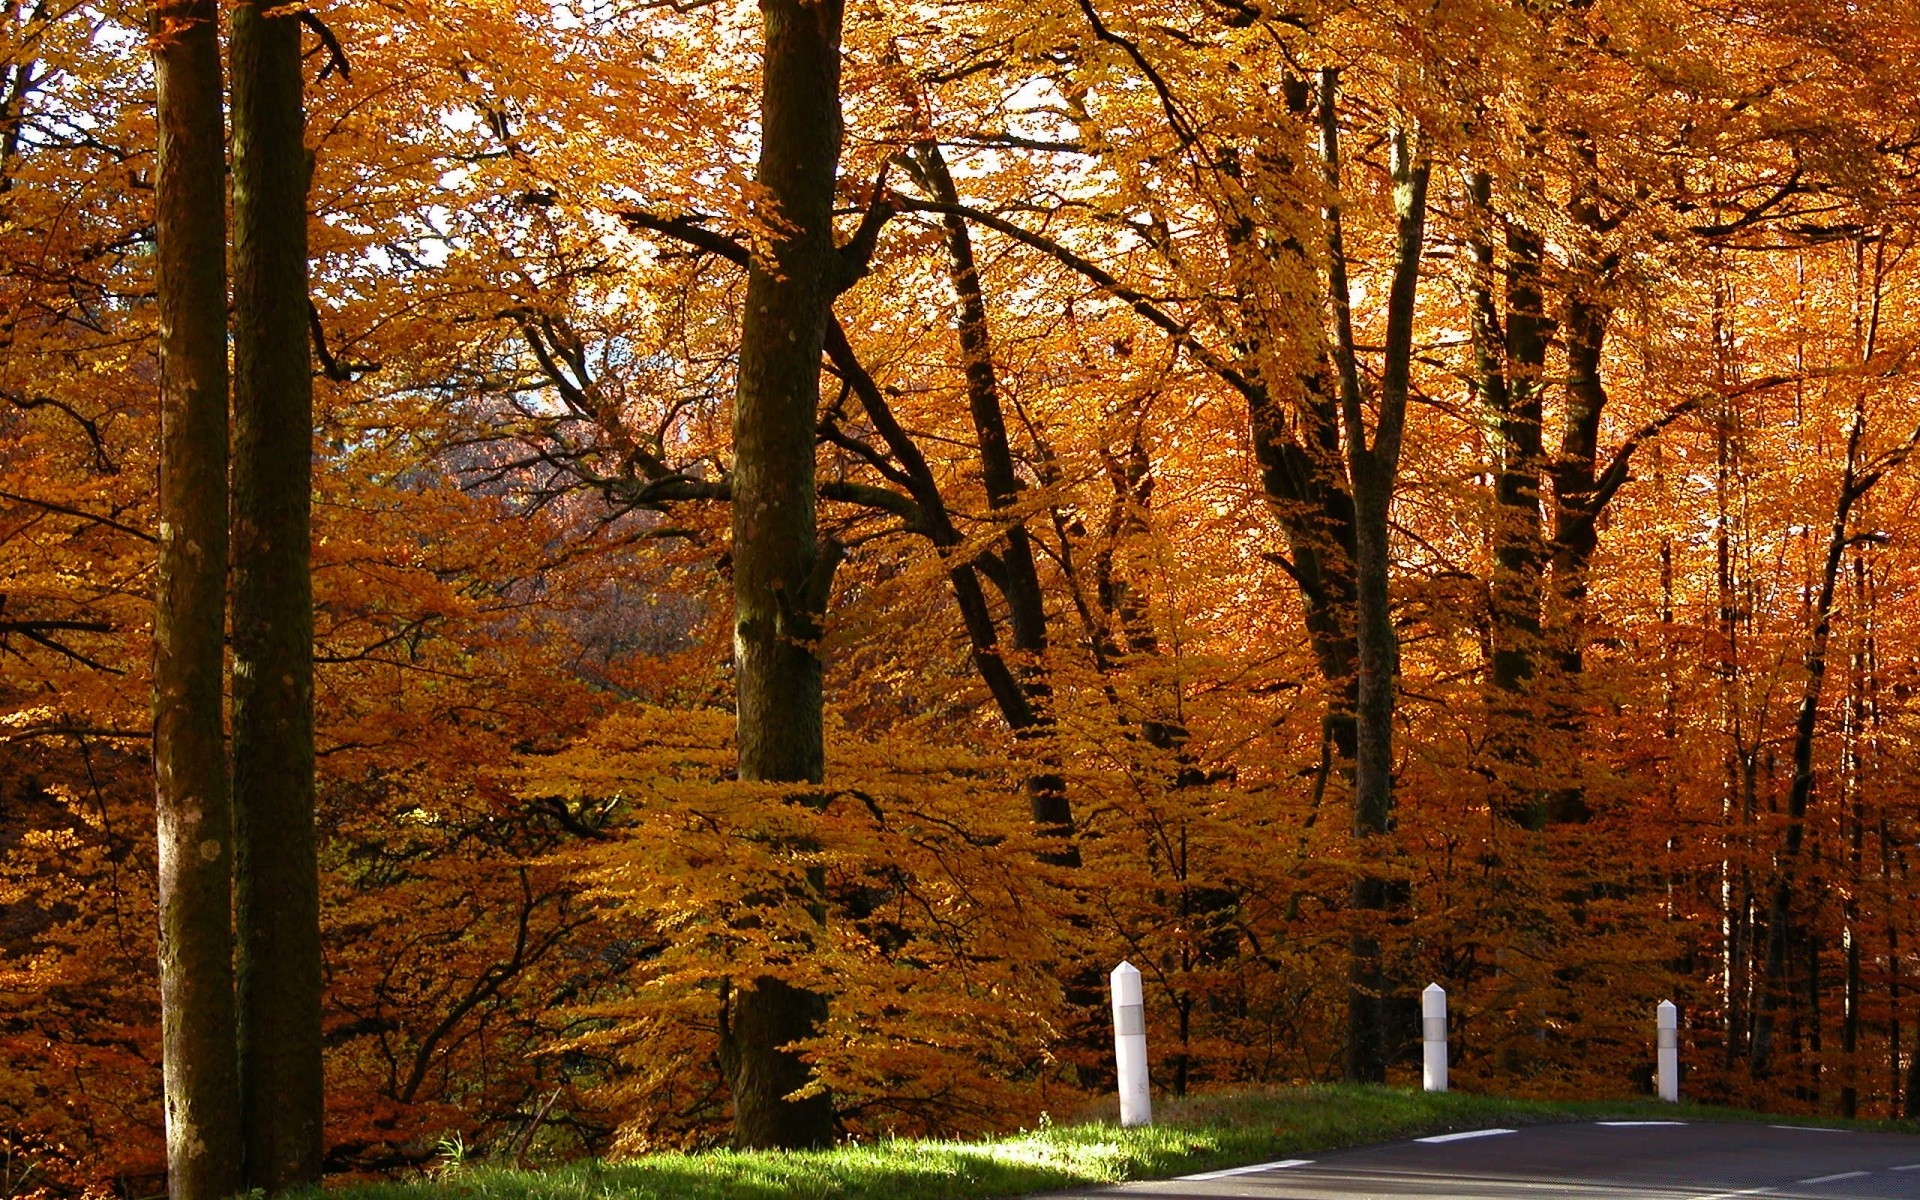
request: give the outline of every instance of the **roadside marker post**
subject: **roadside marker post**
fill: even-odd
[[[1422,993],[1423,1085],[1426,1092],[1446,1092],[1448,1088],[1447,1000],[1445,989],[1433,982]]]
[[[1669,1000],[1664,1000],[1657,1006],[1657,1082],[1659,1099],[1666,1102],[1679,1102],[1679,1088],[1677,1007]]]
[[[1125,1127],[1149,1125],[1152,1120],[1145,1027],[1143,989],[1140,971],[1125,960],[1110,973],[1121,1125]]]

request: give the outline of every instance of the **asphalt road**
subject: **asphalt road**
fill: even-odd
[[[1920,1199],[1920,1136],[1732,1123],[1588,1123],[1469,1133],[1325,1153],[1311,1158],[1160,1182],[1133,1184],[1069,1193],[1078,1197],[1151,1197],[1183,1200],[1252,1197],[1262,1200],[1521,1200],[1567,1197],[1577,1200],[1815,1200],[1850,1198]]]

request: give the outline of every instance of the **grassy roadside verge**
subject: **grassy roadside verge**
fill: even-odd
[[[359,1186],[329,1191],[327,1200],[981,1200],[1127,1180],[1162,1178],[1376,1142],[1462,1129],[1589,1119],[1754,1119],[1785,1123],[1793,1118],[1639,1101],[1555,1103],[1353,1086],[1328,1086],[1285,1090],[1229,1092],[1156,1103],[1156,1126],[1124,1130],[1103,1121],[1047,1128],[980,1142],[890,1141],[817,1152],[664,1154],[613,1164],[589,1160],[541,1172],[467,1167],[419,1182]]]

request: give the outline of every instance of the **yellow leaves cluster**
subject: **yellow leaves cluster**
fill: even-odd
[[[829,736],[830,777],[820,786],[744,784],[731,776],[731,716],[709,710],[625,709],[598,723],[587,737],[562,752],[523,760],[520,787],[527,797],[556,798],[593,823],[599,837],[565,849],[557,858],[603,905],[603,920],[622,938],[649,946],[645,968],[629,997],[582,1014],[605,1023],[581,1044],[626,1046],[621,1060],[648,1075],[649,1085],[624,1084],[634,1109],[621,1115],[630,1147],[671,1140],[672,1095],[656,1047],[709,1043],[708,1055],[691,1048],[669,1053],[666,1061],[708,1062],[722,990],[768,975],[833,996],[827,1027],[802,1047],[823,1080],[873,1131],[983,1128],[1029,1106],[1052,1074],[1046,1065],[1060,998],[1056,973],[1075,951],[1063,943],[1064,879],[1039,863],[1042,846],[1021,815],[1016,764],[994,757],[912,741]]]

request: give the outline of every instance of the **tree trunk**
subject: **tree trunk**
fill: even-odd
[[[1504,328],[1494,290],[1496,267],[1490,175],[1477,171],[1469,184],[1476,225],[1468,240],[1474,261],[1471,288],[1477,393],[1498,436],[1492,523],[1494,566],[1489,588],[1491,647],[1488,699],[1491,750],[1504,769],[1494,808],[1514,823],[1537,829],[1545,825],[1545,804],[1535,780],[1539,766],[1531,731],[1539,715],[1531,699],[1541,638],[1541,577],[1545,554],[1540,492],[1544,461],[1542,438],[1542,380],[1549,324],[1545,316],[1540,275],[1542,244],[1514,215],[1507,216]]]
[[[1292,576],[1300,596],[1306,631],[1326,693],[1325,738],[1327,773],[1349,778],[1356,749],[1358,650],[1355,634],[1355,560],[1354,507],[1342,456],[1339,401],[1332,378],[1335,371],[1324,349],[1325,327],[1317,307],[1305,313],[1264,308],[1260,292],[1250,290],[1240,298],[1241,339],[1255,385],[1239,388],[1248,403],[1252,447],[1264,493],[1287,539],[1287,554],[1266,556]],[[1297,202],[1283,210],[1288,234],[1283,243],[1297,277],[1319,290],[1325,283],[1307,249],[1323,219],[1317,205]],[[1261,362],[1259,348],[1310,342],[1322,347],[1297,381],[1298,403],[1288,406],[1281,398],[1291,393],[1286,376]],[[1290,76],[1283,80],[1286,107],[1306,126],[1312,123],[1317,90],[1306,77]],[[1228,229],[1228,245],[1245,258],[1234,266],[1248,273],[1272,270],[1264,255],[1247,250],[1256,221]],[[1301,180],[1301,193],[1320,185]]]
[[[824,774],[822,671],[817,642],[838,547],[819,543],[815,511],[814,456],[820,365],[832,303],[846,271],[833,243],[832,207],[842,134],[839,89],[841,0],[763,0],[764,33],[762,139],[759,172],[766,259],[756,254],[749,271],[735,405],[732,538],[736,617],[735,652],[740,776],[742,780],[818,784]],[[811,1078],[808,1067],[786,1046],[813,1033],[825,1011],[825,998],[768,976],[733,995],[721,1051],[733,1098],[735,1144],[742,1148],[811,1147],[832,1141],[832,1099],[822,1091],[800,1100],[787,1097]]]
[[[1353,883],[1351,901],[1358,919],[1351,938],[1346,1075],[1351,1081],[1383,1082],[1393,1042],[1387,1019],[1388,980],[1377,924],[1398,899],[1376,862],[1385,853],[1380,843],[1392,828],[1393,790],[1392,729],[1399,649],[1391,610],[1391,505],[1398,468],[1410,384],[1415,300],[1422,258],[1429,163],[1411,130],[1395,128],[1390,139],[1396,233],[1386,314],[1385,355],[1378,387],[1377,415],[1369,439],[1350,309],[1350,295],[1338,198],[1340,185],[1335,72],[1323,71],[1321,88],[1322,150],[1334,200],[1328,204],[1329,288],[1335,325],[1335,351],[1349,483],[1355,514],[1356,641],[1358,654],[1353,824],[1360,874]]]
[[[1024,695],[1026,721],[1014,727],[1016,738],[1045,741],[1053,735],[1052,690],[1046,662],[1048,639],[1044,602],[1028,528],[1015,511],[1024,488],[1016,470],[1000,396],[986,304],[967,222],[958,211],[941,214],[948,248],[948,276],[959,306],[959,334],[969,405],[989,507],[1006,525],[1004,546],[994,579],[1006,601],[1010,641],[1016,653],[1012,668]],[[1071,839],[1074,821],[1064,779],[1055,763],[1030,775],[1025,783],[1033,821],[1040,830],[1063,839]],[[938,144],[930,141],[918,145],[913,163],[920,182],[939,203],[958,209],[960,199]],[[1078,852],[1069,844],[1049,857],[1059,865],[1078,865]],[[1042,761],[1052,754],[1043,746]]]
[[[169,1192],[173,1200],[218,1200],[242,1189],[242,1155],[235,1043],[230,907],[234,858],[222,709],[224,606],[227,560],[227,372],[223,114],[215,0],[173,0],[151,9],[159,134],[155,192],[156,280],[161,365],[160,534],[154,626],[154,751],[159,874],[159,963]]]
[[[1902,1107],[1902,1115],[1909,1119],[1920,1118],[1920,1048],[1909,1057],[1904,1100]]]
[[[319,1181],[323,1151],[321,1044],[321,956],[313,776],[310,506],[313,425],[308,330],[306,195],[309,168],[303,141],[300,19],[290,11],[267,17],[260,0],[239,0],[232,13],[234,270],[233,633],[233,790],[236,821],[239,1039],[248,1186],[272,1193]]]
[[[1587,571],[1597,547],[1597,512],[1589,508],[1595,494],[1598,432],[1606,397],[1600,374],[1603,343],[1610,318],[1610,310],[1577,292],[1583,281],[1575,281],[1575,295],[1569,300],[1566,333],[1568,367],[1567,406],[1559,453],[1552,467],[1555,519],[1552,566],[1554,612],[1552,625],[1559,657],[1555,720],[1567,731],[1574,746],[1584,746],[1584,732],[1579,693],[1585,663],[1583,643],[1588,593]],[[1582,823],[1591,816],[1583,786],[1576,780],[1556,788],[1548,801],[1547,821],[1551,824]]]
[[[1840,1099],[1841,1115],[1851,1118],[1859,1115],[1859,1056],[1863,991],[1862,910],[1859,895],[1866,890],[1865,845],[1867,828],[1864,773],[1867,754],[1868,661],[1867,638],[1870,633],[1870,614],[1865,580],[1866,564],[1857,550],[1853,560],[1855,624],[1850,662],[1842,757],[1848,812],[1848,872],[1855,885],[1842,896],[1844,967],[1842,997],[1843,1084]]]
[[[1797,869],[1804,841],[1806,814],[1815,789],[1814,755],[1818,713],[1826,670],[1836,587],[1848,538],[1849,518],[1853,504],[1870,488],[1877,475],[1861,476],[1859,464],[1865,425],[1865,407],[1856,407],[1840,494],[1836,504],[1814,614],[1814,624],[1805,661],[1805,677],[1796,720],[1786,828],[1769,905],[1766,950],[1749,1055],[1749,1066],[1755,1077],[1764,1077],[1770,1072],[1776,1009],[1784,996],[1786,966],[1795,937],[1793,920],[1797,885]]]
[[[1617,255],[1602,251],[1599,234],[1605,223],[1595,180],[1597,155],[1590,137],[1575,133],[1573,147],[1579,167],[1568,212],[1580,231],[1568,276],[1565,327],[1567,370],[1564,413],[1559,450],[1549,466],[1553,495],[1554,526],[1551,547],[1550,635],[1558,658],[1552,720],[1565,733],[1569,745],[1584,751],[1586,734],[1581,699],[1588,586],[1587,573],[1597,547],[1598,517],[1608,498],[1599,494],[1598,437],[1607,398],[1601,371],[1604,344],[1612,313],[1601,295],[1617,264]],[[1557,785],[1547,800],[1548,824],[1585,823],[1591,816],[1583,784],[1577,777]]]
[[[1398,640],[1392,624],[1388,575],[1388,484],[1373,478],[1373,470],[1356,471],[1356,504],[1359,539],[1358,570],[1358,688],[1353,825],[1361,874],[1352,884],[1351,905],[1362,921],[1374,921],[1390,907],[1389,885],[1376,868],[1382,851],[1374,845],[1390,831],[1392,822],[1392,725]],[[1384,1082],[1389,1053],[1385,1002],[1386,980],[1378,931],[1361,924],[1352,937],[1345,1073],[1349,1081]]]
[[[1770,1071],[1776,1006],[1785,998],[1785,969],[1795,935],[1793,917],[1806,814],[1815,790],[1814,753],[1837,587],[1847,547],[1852,510],[1892,468],[1907,459],[1920,439],[1918,430],[1902,449],[1863,464],[1867,416],[1864,391],[1856,397],[1839,494],[1834,511],[1805,660],[1805,677],[1796,720],[1785,835],[1777,862],[1767,924],[1767,943],[1749,1054],[1749,1069],[1757,1079]],[[1875,354],[1884,283],[1885,242],[1876,244],[1868,298],[1856,311],[1860,363],[1870,364]],[[1856,287],[1867,286],[1863,242],[1856,247]],[[1817,994],[1809,999],[1817,1029]]]

